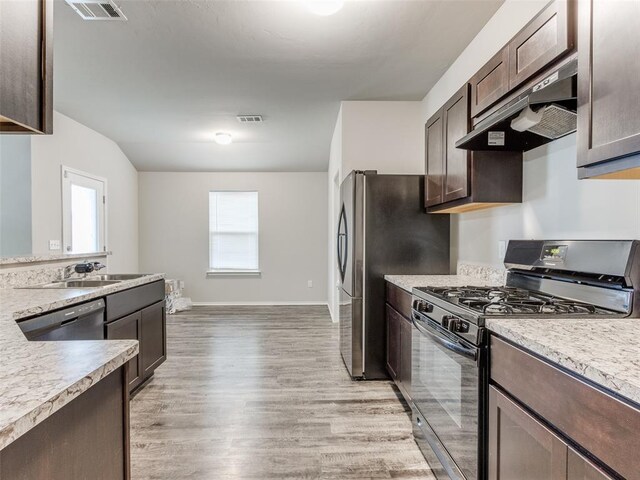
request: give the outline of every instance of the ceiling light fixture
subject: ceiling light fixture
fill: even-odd
[[[344,5],[344,0],[307,0],[306,2],[307,8],[311,13],[322,16],[327,16],[332,15],[336,13],[341,10]]]
[[[219,133],[216,133],[214,138],[215,142],[221,145],[227,145],[231,143],[232,143],[232,135],[228,133],[221,132],[217,132]]]

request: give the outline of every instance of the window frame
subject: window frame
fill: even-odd
[[[207,198],[208,202],[208,244],[208,262],[207,277],[228,276],[261,276],[260,263],[260,196],[257,190],[248,190],[209,190]],[[212,255],[211,250],[213,234],[214,233],[211,227],[211,195],[219,193],[254,193],[256,196],[256,206],[257,228],[255,234],[256,240],[256,259],[257,269],[251,269],[231,268],[227,269],[216,269],[212,267]]]
[[[103,253],[107,251],[107,234],[108,230],[107,219],[107,180],[108,179],[62,165],[61,170],[62,215],[62,254],[82,254]],[[75,182],[71,181],[74,176],[87,180],[87,185],[98,183],[102,183],[102,202],[98,201],[98,249],[94,252],[73,252],[72,239],[71,196],[71,185]],[[74,184],[83,186],[81,182],[76,182]]]

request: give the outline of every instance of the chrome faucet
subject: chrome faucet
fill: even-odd
[[[85,260],[84,262],[69,265],[64,268],[62,276],[62,280],[68,279],[75,273],[82,274],[85,278],[90,272],[99,271],[107,266],[99,262],[90,262]]]

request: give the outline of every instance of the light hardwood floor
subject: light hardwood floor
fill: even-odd
[[[155,379],[131,401],[131,448],[133,480],[158,479],[358,479],[377,478],[432,479],[429,468],[412,438],[409,410],[390,381],[354,382],[350,380],[339,354],[337,325],[331,323],[326,307],[197,307],[187,313],[167,317],[168,359],[156,372]]]

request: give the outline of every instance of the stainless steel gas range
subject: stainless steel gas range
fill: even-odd
[[[485,320],[490,317],[537,318],[551,317],[606,318],[640,316],[640,241],[510,241],[504,261],[508,271],[506,285],[493,287],[475,286],[426,287],[413,289],[412,378],[411,384],[414,437],[438,479],[469,480],[484,480],[487,474],[487,430],[488,350]]]

